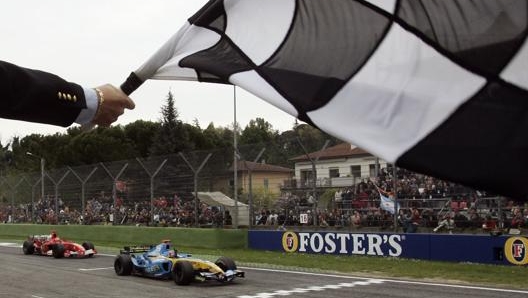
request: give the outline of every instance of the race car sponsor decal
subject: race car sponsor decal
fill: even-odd
[[[146,272],[153,273],[157,272],[161,270],[161,267],[157,264],[154,265],[150,267],[146,267],[145,270]]]
[[[509,263],[517,265],[524,265],[528,264],[528,254],[527,250],[528,246],[528,238],[524,237],[511,237],[506,240],[504,247],[504,253],[507,260]]]
[[[359,255],[388,256],[400,256],[402,253],[402,242],[404,239],[402,235],[395,234],[389,235],[350,233],[336,233],[330,232],[326,233],[308,232],[299,232],[285,231],[282,237],[282,245],[285,252],[301,252],[350,254]]]

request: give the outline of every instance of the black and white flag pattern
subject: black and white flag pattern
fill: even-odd
[[[237,85],[296,117],[401,167],[478,188],[526,200],[528,192],[528,49],[527,41],[528,1],[522,0],[211,0],[193,16],[166,44],[135,72],[135,76],[123,86],[129,93],[147,79],[193,80]]]

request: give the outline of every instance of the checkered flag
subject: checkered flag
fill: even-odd
[[[129,93],[147,79],[191,80],[237,85],[292,115],[401,167],[452,181],[522,199],[527,198],[528,140],[528,49],[526,44],[528,2],[524,0],[355,0],[211,0],[193,16],[182,28],[127,80],[122,89]]]

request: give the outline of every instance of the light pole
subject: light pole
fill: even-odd
[[[42,157],[40,157],[28,151],[29,152],[26,152],[27,155],[32,156],[38,158],[40,158],[41,177],[41,200],[44,200],[45,192],[45,186],[44,182],[45,178],[45,159]]]

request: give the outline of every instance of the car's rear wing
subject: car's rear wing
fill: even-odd
[[[34,240],[32,239],[40,240],[42,241],[47,239],[51,237],[50,236],[49,234],[46,234],[42,235],[28,235],[28,239]]]
[[[124,249],[120,250],[120,254],[140,253],[146,252],[150,250],[156,246],[154,245],[137,245],[133,246],[125,246]]]

